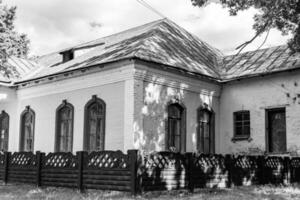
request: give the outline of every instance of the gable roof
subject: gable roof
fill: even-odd
[[[280,46],[248,52],[237,55],[224,56],[218,49],[212,47],[195,36],[191,34],[168,19],[162,19],[115,34],[68,48],[39,57],[33,61],[26,60],[13,57],[9,62],[11,66],[9,70],[13,72],[9,77],[0,72],[0,82],[16,84],[57,74],[107,63],[114,62],[126,59],[134,58],[166,65],[175,69],[191,72],[209,77],[217,81],[226,81],[264,74],[293,69],[300,68],[300,53],[291,55],[287,46]],[[71,51],[75,52],[75,58],[69,61],[63,63],[61,52]]]

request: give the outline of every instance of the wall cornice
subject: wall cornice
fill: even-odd
[[[43,84],[35,85],[34,87],[30,86],[24,87],[19,87],[17,91],[17,97],[20,99],[32,98],[42,96],[54,94],[74,91],[103,85],[116,83],[128,80],[133,79],[133,75],[134,69],[133,64],[126,63],[128,65],[119,66],[115,66],[107,67],[110,69],[104,70],[96,70],[91,73],[87,73],[83,75],[73,76],[67,79],[63,79],[57,80],[57,79],[45,82]]]
[[[143,80],[141,81],[162,85],[178,89],[180,89],[188,91],[205,95],[211,95],[217,97],[221,96],[220,95],[220,91],[221,87],[217,84],[212,83],[181,75],[179,75],[162,70],[154,69],[150,67],[138,64],[135,64],[134,77],[137,80]]]

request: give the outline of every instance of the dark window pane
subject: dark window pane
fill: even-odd
[[[245,121],[243,122],[244,126],[250,126],[250,121]]]
[[[199,120],[198,125],[199,126],[197,136],[198,134],[197,141],[197,150],[203,153],[211,153],[211,138],[212,136],[211,129],[212,121],[211,123],[212,113],[208,110],[204,109],[200,109],[198,113],[199,116],[198,117]]]
[[[169,106],[168,111],[169,112],[168,115],[169,117],[176,118],[181,118],[181,109],[179,105],[177,104],[173,104]]]
[[[87,109],[88,116],[87,121],[87,129],[88,149],[90,151],[100,151],[104,150],[104,139],[105,132],[104,128],[105,124],[105,106],[106,105],[101,102],[96,100],[96,101],[90,104]]]
[[[243,120],[250,120],[250,113],[249,112],[245,112],[243,116]]]
[[[243,111],[239,112],[235,112],[234,115],[234,122],[235,136],[250,136],[250,112],[248,111]]]
[[[248,136],[250,135],[250,126],[244,126],[243,131],[244,131],[243,135]]]
[[[73,131],[73,126],[72,128],[73,120],[73,109],[70,105],[66,105],[60,109],[57,114],[58,114],[58,131],[57,136],[58,142],[57,140],[58,146],[57,144],[58,148],[57,151],[62,152],[70,152],[72,151]]]
[[[243,116],[242,113],[235,113],[235,120],[238,121],[242,121],[243,120]]]
[[[21,125],[21,132],[22,136],[21,137],[22,139],[21,144],[22,142],[22,147],[21,151],[33,151],[34,141],[34,120],[34,113],[30,110],[29,110],[24,113],[23,114],[21,120],[22,118]]]
[[[242,127],[236,127],[236,135],[240,136],[243,135],[242,129],[243,131]]]
[[[182,114],[183,108],[178,104],[170,104],[168,108],[168,139],[167,143],[168,142],[167,146],[170,148],[170,147],[175,148],[176,151],[181,151],[182,147],[181,146],[182,130]]]
[[[241,121],[237,121],[236,123],[235,121],[235,126],[242,126],[243,124],[243,122]]]
[[[9,117],[7,113],[3,112],[2,113],[0,117],[0,150],[3,151],[7,151],[8,149],[8,139],[9,123]]]

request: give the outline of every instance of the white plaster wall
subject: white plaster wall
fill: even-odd
[[[169,102],[174,99],[178,99],[186,108],[186,152],[196,151],[196,139],[197,117],[197,109],[204,103],[208,104],[213,109],[216,114],[215,130],[216,138],[216,152],[219,152],[218,123],[219,125],[219,98],[220,86],[219,86],[212,82],[202,81],[181,75],[167,72],[162,70],[155,69],[140,64],[136,64],[135,79],[135,115],[134,119],[135,147],[144,150],[145,152],[156,151],[165,151],[165,121],[167,117],[166,107]]]
[[[20,115],[28,104],[36,112],[34,151],[52,152],[54,150],[55,130],[55,115],[56,109],[62,102],[65,99],[74,106],[74,121],[73,144],[73,152],[82,150],[83,146],[84,107],[87,102],[91,99],[92,95],[96,95],[105,101],[106,105],[106,123],[105,150],[120,150],[124,151],[133,147],[133,142],[129,145],[123,132],[129,131],[128,124],[129,123],[127,114],[133,116],[133,109],[129,106],[127,101],[133,98],[133,89],[126,94],[126,90],[132,85],[133,75],[133,65],[129,63],[115,64],[108,66],[109,70],[104,70],[72,78],[32,86],[18,89],[13,101],[5,102],[0,100],[0,110],[5,110],[10,116],[10,126],[9,151],[18,151],[19,147],[19,137]],[[125,113],[125,106],[127,111]]]
[[[4,86],[0,86],[0,111],[5,110],[9,115],[9,144],[8,148],[11,149],[13,149],[15,144],[16,131],[16,129],[17,131],[19,126],[17,126],[12,122],[19,120],[17,114],[16,116],[17,110],[17,97],[16,90],[13,88],[9,88]]]
[[[223,88],[220,100],[220,141],[221,139],[220,147],[222,153],[243,152],[250,152],[254,149],[256,152],[258,149],[265,152],[265,127],[265,110],[269,108],[286,107],[286,120],[287,142],[287,150],[293,152],[300,150],[300,94],[300,72],[287,72],[280,74],[255,78],[227,83]],[[236,141],[235,143],[231,141],[233,134],[233,112],[244,109],[245,110],[250,110],[250,117],[251,135],[252,141]]]

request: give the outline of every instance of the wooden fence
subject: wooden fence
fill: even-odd
[[[71,153],[61,153],[63,152],[45,154],[40,152],[33,153],[31,152],[16,152],[12,154],[9,152],[5,152],[4,154],[0,154],[0,179],[6,183],[11,182],[34,184],[38,186],[54,186],[76,188],[80,190],[87,189],[117,190],[122,191],[127,191],[135,194],[136,190],[136,184],[137,150],[129,150],[127,154],[124,154],[120,151],[105,151],[88,153],[83,151],[79,152],[75,155]]]
[[[183,154],[167,152],[159,152],[143,157],[143,161],[140,167],[142,172],[140,178],[142,182],[141,189],[145,191],[150,190],[190,189],[188,190],[192,191],[196,188],[220,188],[236,186],[242,186],[268,184],[283,184],[287,185],[293,183],[300,183],[300,157],[262,156],[250,156],[216,155],[210,155],[189,153]]]
[[[0,179],[6,183],[11,182],[34,184],[38,186],[55,186],[77,188],[80,190],[89,189],[94,189],[128,191],[134,194],[141,191],[158,190],[187,189],[192,191],[196,188],[201,188],[228,187],[246,185],[275,184],[283,184],[300,183],[300,157],[260,156],[207,155],[203,154],[186,153],[184,154],[168,152],[159,152],[144,156],[138,156],[138,150],[129,150],[126,155],[120,151],[109,151],[93,152],[89,153],[81,151],[74,155],[71,153],[50,153],[46,155],[40,152],[33,153],[29,152],[17,152],[13,153],[7,152],[0,154]]]

